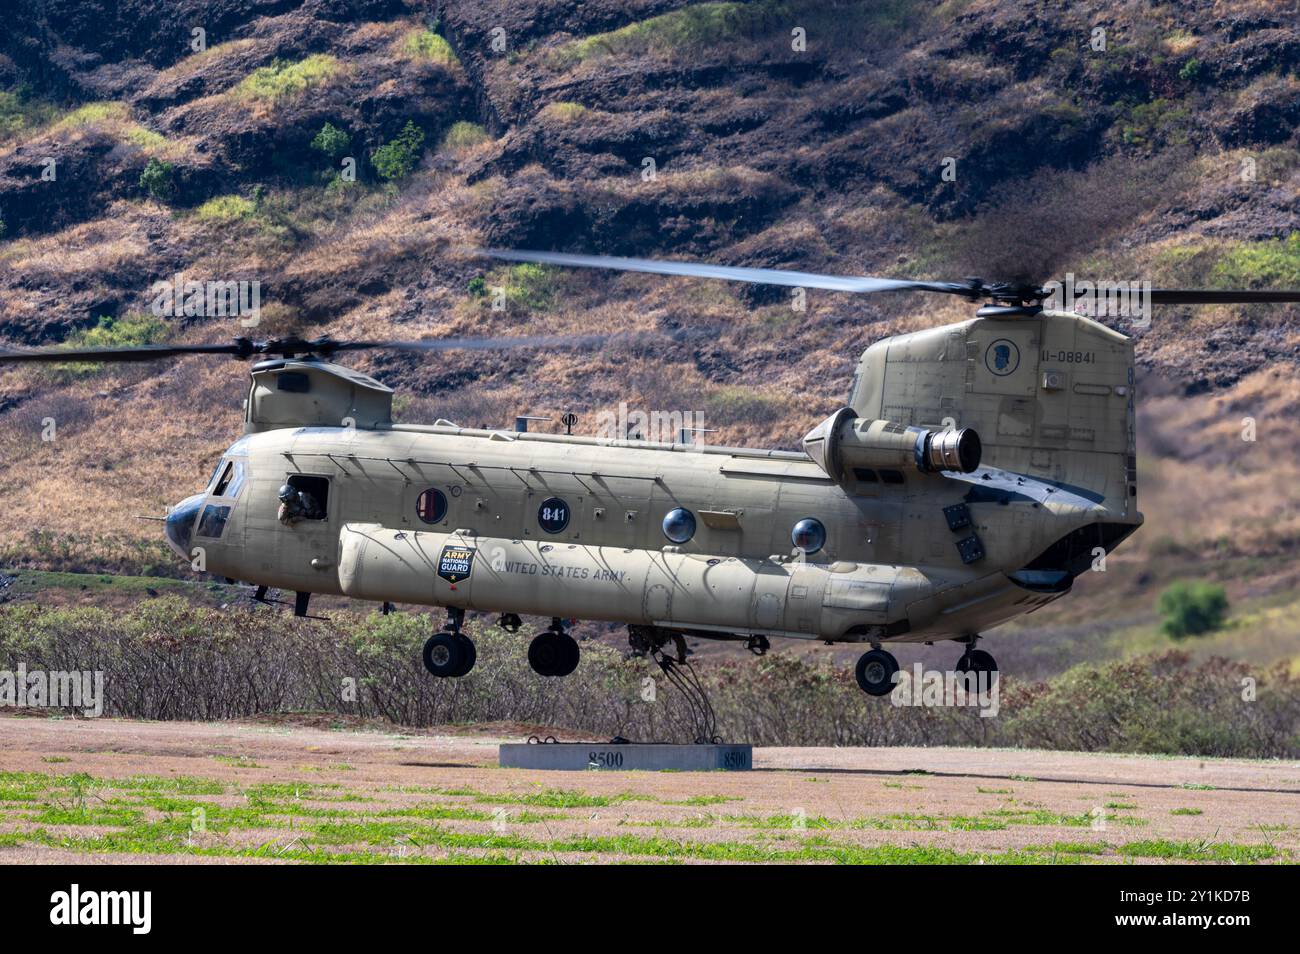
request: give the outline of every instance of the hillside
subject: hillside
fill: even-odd
[[[789,446],[844,398],[857,354],[877,337],[968,317],[964,302],[809,293],[805,312],[792,309],[785,292],[696,281],[488,266],[465,251],[483,245],[700,258],[719,263],[945,279],[1083,277],[1216,286],[1300,286],[1300,5],[1256,0],[1052,4],[1027,0],[687,3],[670,0],[487,0],[425,4],[403,0],[18,0],[0,41],[0,341],[24,346],[62,342],[222,341],[239,334],[401,337],[645,330],[675,335],[600,351],[365,356],[352,362],[398,389],[400,419],[480,424],[576,410],[581,432],[623,401],[633,408],[699,412],[718,442]],[[1140,502],[1149,524],[1114,557],[1109,577],[1032,619],[1034,633],[1104,626],[1109,640],[1152,641],[1151,606],[1161,584],[1180,574],[1223,578],[1242,613],[1271,619],[1246,656],[1300,659],[1295,559],[1300,533],[1300,308],[1246,306],[1163,310],[1136,335],[1140,367]],[[0,370],[0,566],[175,575],[154,524],[138,521],[191,492],[238,431],[247,369],[234,361],[190,359],[160,366]],[[154,282],[184,279],[260,282],[261,319],[153,316]],[[1245,418],[1255,419],[1256,441],[1240,439]]]

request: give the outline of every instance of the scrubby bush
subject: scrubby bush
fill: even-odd
[[[311,147],[331,159],[338,159],[345,155],[350,145],[350,135],[326,121],[311,142]]]
[[[412,121],[408,121],[398,135],[391,141],[375,149],[371,154],[371,161],[377,173],[386,180],[393,180],[401,178],[413,171],[418,161],[422,150],[425,134]]]
[[[398,614],[311,620],[238,606],[222,611],[197,607],[176,596],[143,601],[125,613],[90,608],[44,609],[28,603],[0,609],[0,669],[101,670],[105,673],[105,714],[148,719],[218,719],[303,709],[382,719],[408,726],[494,722],[557,727],[642,740],[692,741],[698,731],[689,707],[649,660],[627,659],[614,648],[588,641],[576,673],[562,681],[535,676],[526,663],[528,637],[471,625],[479,662],[466,678],[441,681],[426,674],[419,651],[438,623],[428,614]],[[1047,682],[1021,682],[1003,676],[998,715],[983,719],[975,707],[898,707],[860,693],[849,669],[783,653],[696,664],[696,669],[716,712],[721,737],[766,745],[987,745],[1190,755],[1293,758],[1300,754],[1300,681],[1283,667],[1261,672],[1220,658],[1194,664],[1186,653],[1172,652],[1120,662],[1080,666]],[[653,700],[645,699],[646,678],[655,679]],[[1249,698],[1242,690],[1248,679],[1255,681]]]
[[[1165,618],[1162,628],[1171,638],[1181,639],[1214,631],[1222,626],[1228,609],[1228,601],[1224,589],[1221,585],[1200,581],[1175,581],[1160,594],[1157,608]]]
[[[175,192],[174,175],[174,166],[170,163],[164,162],[154,158],[150,158],[147,163],[139,178],[139,185],[151,196],[160,201],[165,201],[171,198]]]

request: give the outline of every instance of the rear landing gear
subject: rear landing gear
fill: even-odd
[[[580,652],[577,642],[564,631],[561,619],[557,618],[552,621],[552,628],[539,634],[530,644],[528,652],[529,665],[537,674],[549,677],[562,677],[570,675],[577,667],[580,657]]]
[[[460,631],[465,611],[453,608],[449,612],[448,629],[436,634],[427,641],[423,650],[423,663],[430,673],[440,678],[466,676],[476,663],[476,647],[472,640]]]
[[[956,672],[964,673],[986,674],[990,681],[997,677],[998,667],[994,657],[988,652],[969,647],[959,660],[956,666]]]
[[[895,687],[894,676],[899,670],[898,662],[891,653],[877,648],[864,653],[860,658],[855,669],[855,674],[859,687],[868,694],[874,696],[882,696],[889,695]]]

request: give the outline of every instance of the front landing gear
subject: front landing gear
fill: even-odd
[[[570,675],[577,667],[580,657],[580,651],[577,642],[564,631],[560,618],[554,618],[550,629],[541,633],[531,642],[528,652],[529,665],[539,675],[550,677],[562,677]]]
[[[464,610],[452,608],[449,612],[448,629],[433,636],[426,643],[423,650],[423,663],[430,673],[440,678],[466,676],[476,663],[476,647],[472,640],[460,631],[464,616]]]
[[[863,654],[856,665],[855,674],[859,687],[868,694],[874,696],[888,696],[893,690],[895,685],[894,676],[899,670],[898,662],[892,654],[877,647]]]

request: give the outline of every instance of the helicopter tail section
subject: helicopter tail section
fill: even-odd
[[[953,488],[966,505],[1024,503],[1026,508],[972,508],[973,513],[998,526],[1013,513],[1018,537],[1026,541],[1026,588],[1069,585],[1062,579],[1054,583],[1039,571],[1073,577],[1090,566],[1098,548],[1107,553],[1143,521],[1137,509],[1133,340],[1092,320],[1073,313],[1046,310],[1027,316],[981,318],[881,340],[863,352],[848,403],[858,415],[927,428],[975,430],[982,445],[981,467],[975,474],[963,475]],[[1033,533],[1037,507],[1069,520],[1052,522],[1051,540]]]

